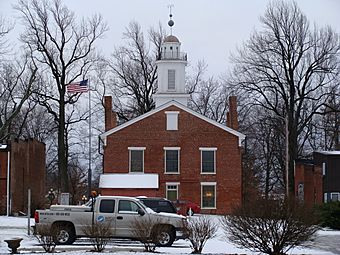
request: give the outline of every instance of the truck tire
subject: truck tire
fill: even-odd
[[[157,246],[162,247],[170,247],[173,243],[175,240],[175,232],[172,227],[168,226],[160,226],[155,229],[156,233]]]
[[[58,245],[68,245],[72,244],[75,240],[75,232],[73,227],[71,224],[63,223],[56,223],[52,225],[53,237],[54,242]]]

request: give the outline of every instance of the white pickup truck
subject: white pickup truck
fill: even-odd
[[[91,203],[80,206],[72,206],[52,205],[48,210],[37,210],[35,213],[35,226],[38,233],[40,227],[48,227],[54,234],[54,239],[57,244],[72,244],[77,237],[82,237],[86,236],[83,231],[85,222],[102,222],[109,221],[112,228],[113,238],[120,238],[136,239],[135,233],[132,229],[134,221],[146,217],[152,220],[151,222],[155,222],[155,226],[150,226],[150,235],[153,229],[161,229],[162,233],[158,233],[158,246],[171,246],[176,239],[184,238],[182,230],[184,222],[186,218],[180,215],[167,213],[157,213],[147,207],[137,199],[132,197],[114,196],[99,196],[94,199],[93,206]],[[160,228],[155,228],[161,226]]]

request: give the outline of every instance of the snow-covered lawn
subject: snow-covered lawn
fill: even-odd
[[[43,253],[43,249],[38,245],[38,241],[31,233],[30,237],[27,232],[27,218],[17,217],[12,217],[0,216],[0,254],[9,254],[10,252],[4,240],[10,239],[15,237],[24,238],[19,249],[20,254],[39,254]],[[339,254],[340,250],[337,250],[337,246],[330,247],[322,240],[329,240],[331,236],[336,240],[340,239],[340,231],[331,231],[323,230],[318,232],[318,236],[310,248],[296,248],[289,253],[294,254],[304,254],[327,255],[332,255]],[[217,237],[211,240],[209,240],[203,250],[203,254],[242,254],[253,255],[257,254],[244,249],[239,249],[224,239],[223,232],[220,228]],[[137,242],[125,240],[115,240],[107,246],[104,254],[147,254],[150,255],[150,253],[143,253],[143,246]],[[57,246],[56,252],[63,252],[60,254],[83,254],[92,249],[87,239],[84,239],[72,245],[66,246]],[[191,251],[189,242],[185,240],[179,240],[174,243],[173,247],[167,248],[157,248],[157,254],[190,254]],[[34,226],[34,220],[31,218],[31,225]],[[89,254],[102,254],[104,253],[86,253]],[[216,218],[218,222],[218,216],[211,216]],[[321,243],[317,242],[318,238]]]

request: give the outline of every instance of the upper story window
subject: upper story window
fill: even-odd
[[[168,90],[175,90],[175,70],[173,69],[169,69],[168,72]]]
[[[201,154],[201,173],[208,174],[212,174],[216,173],[216,152],[217,148],[200,148]]]
[[[180,148],[178,147],[164,147],[165,153],[165,173],[176,174],[180,173],[179,172],[179,171],[180,159],[179,161],[180,156],[179,151],[180,153]]]
[[[144,153],[145,147],[129,147],[129,171],[133,173],[145,172],[144,171]]]
[[[165,112],[167,120],[166,121],[166,126],[167,124],[166,130],[178,130],[178,119],[179,111],[167,111]]]

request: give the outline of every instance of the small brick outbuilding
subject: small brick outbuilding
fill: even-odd
[[[46,167],[45,160],[45,144],[33,139],[28,139],[26,140],[11,140],[4,144],[0,144],[0,214],[4,215],[8,213],[9,215],[23,213],[27,213],[28,193],[28,189],[31,188],[31,213],[33,213],[34,209],[38,208],[44,203]]]

